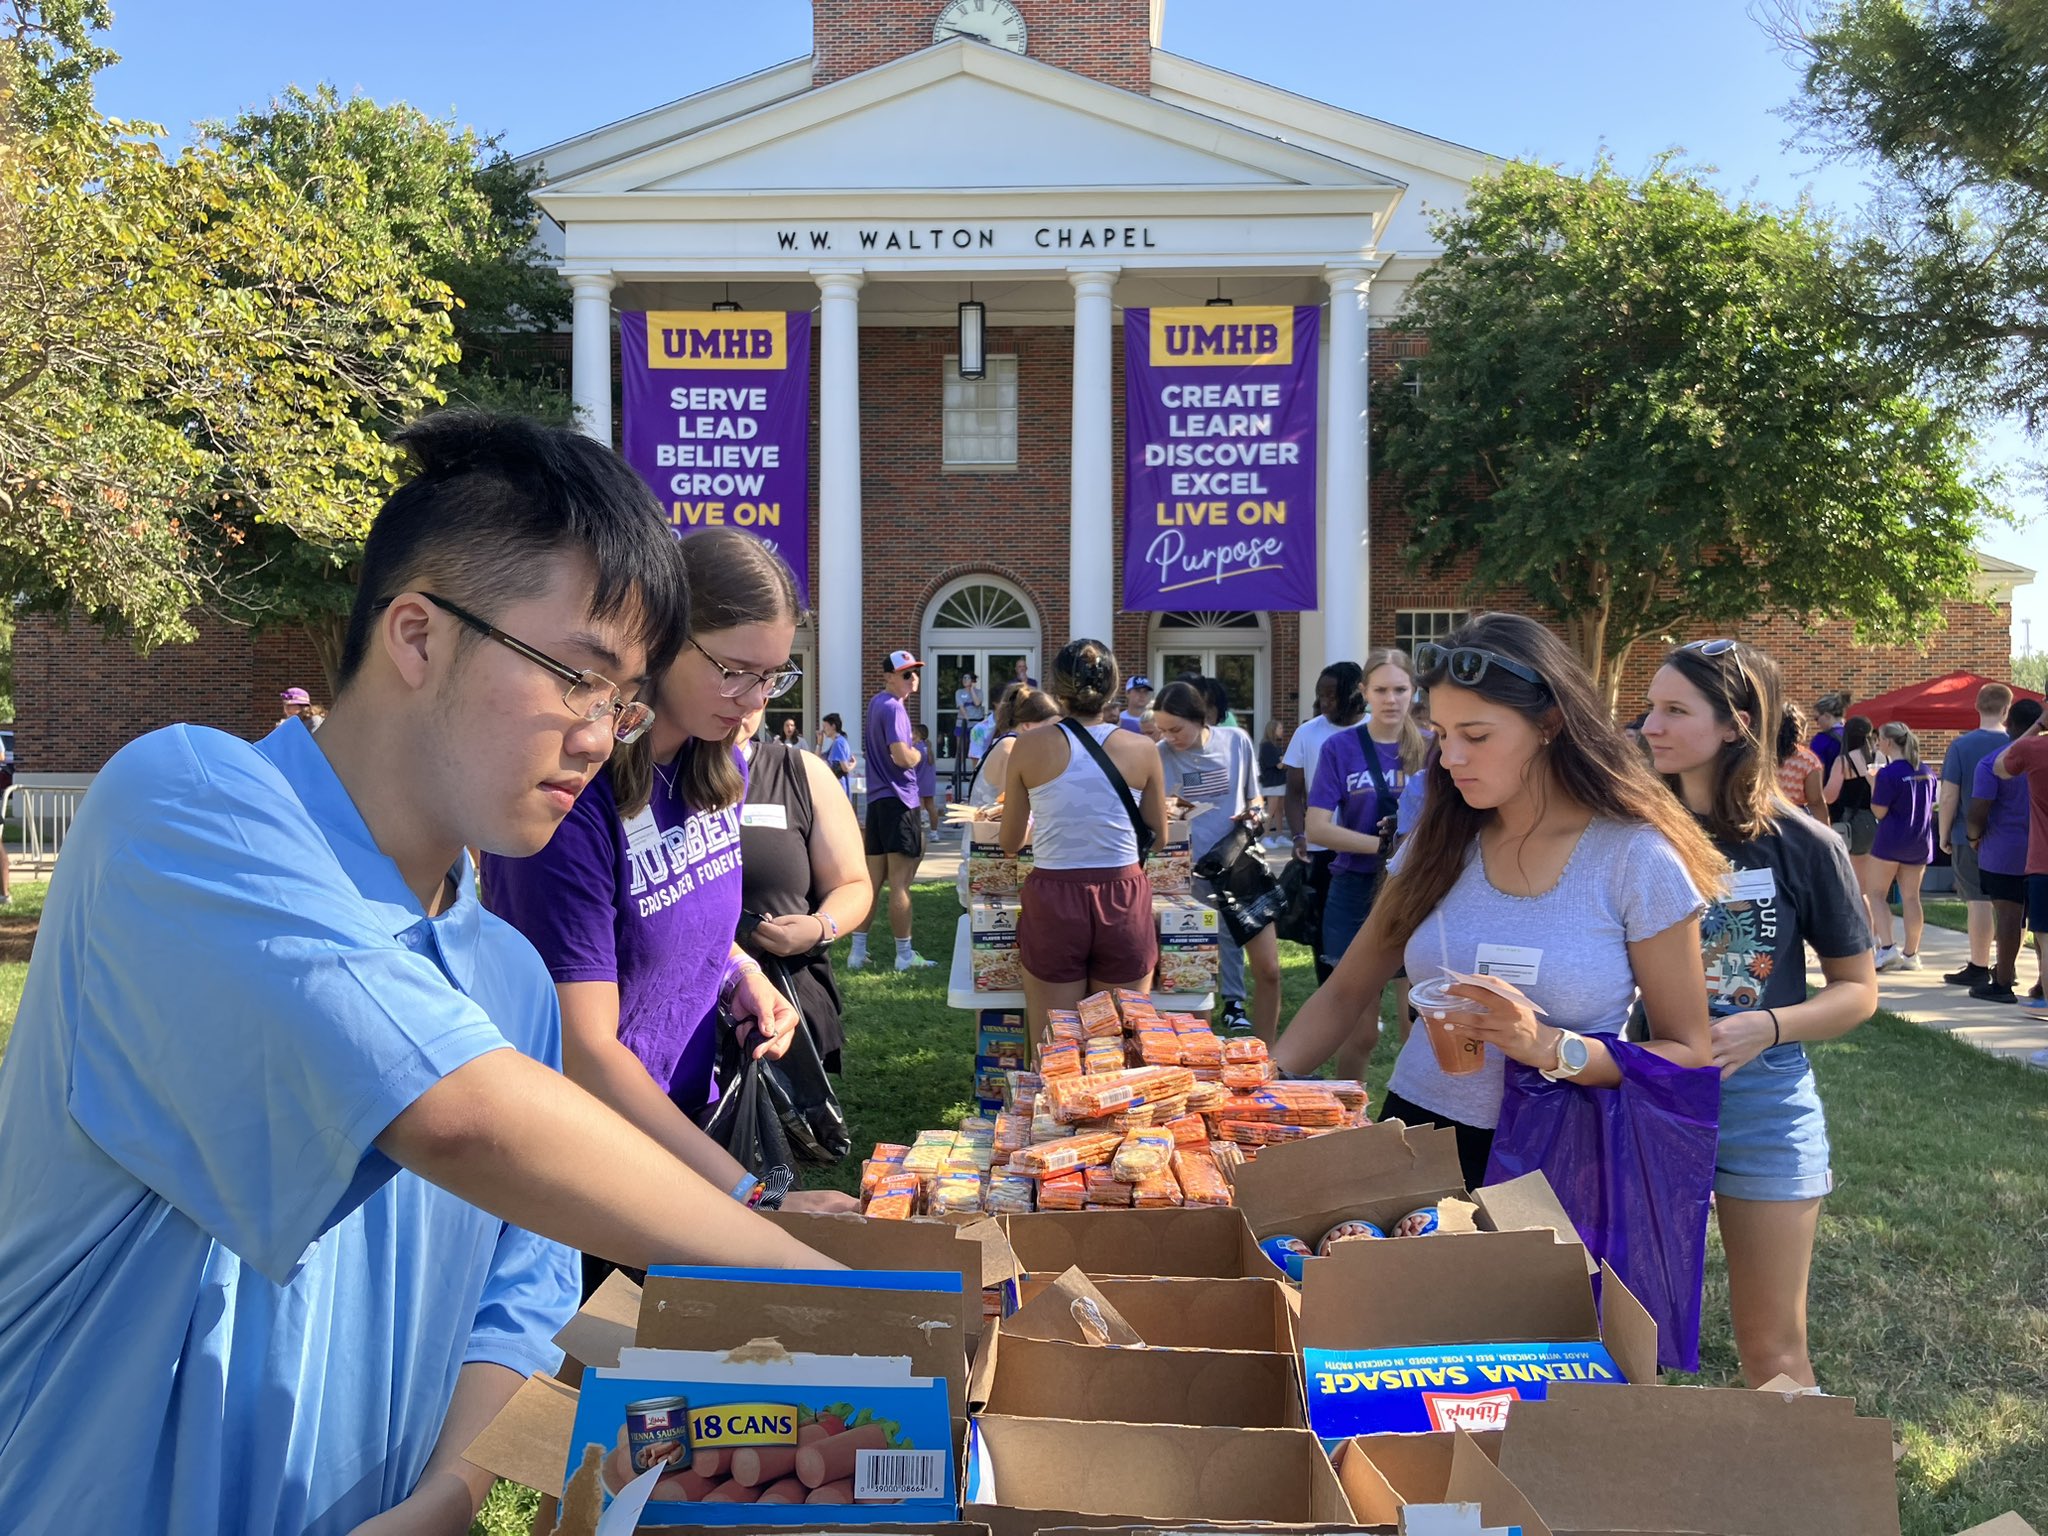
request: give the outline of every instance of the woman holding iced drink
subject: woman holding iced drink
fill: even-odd
[[[1829,1141],[1814,1074],[1802,1042],[1838,1038],[1872,1015],[1878,1000],[1871,941],[1854,873],[1840,838],[1780,795],[1770,725],[1780,720],[1780,673],[1768,656],[1732,640],[1707,640],[1672,651],[1652,680],[1642,735],[1657,768],[1705,829],[1733,871],[1726,893],[1710,902],[1701,924],[1713,1059],[1724,1075],[1714,1189],[1716,1214],[1727,1258],[1734,1333],[1746,1381],[1754,1388],[1782,1374],[1805,1385],[1814,1383],[1806,1332],[1807,1287],[1821,1198],[1832,1190]],[[1804,954],[1809,945],[1819,957],[1826,984],[1808,998]]]
[[[1648,1015],[1652,1050],[1688,1067],[1706,1066],[1711,1052],[1698,922],[1703,890],[1718,890],[1724,864],[1702,831],[1628,744],[1575,657],[1550,630],[1520,615],[1485,614],[1417,653],[1418,683],[1428,688],[1438,745],[1421,816],[1395,856],[1369,918],[1330,978],[1299,1012],[1274,1053],[1284,1071],[1307,1074],[1348,1043],[1365,1055],[1377,1040],[1381,991],[1405,961],[1421,1021],[1402,1049],[1379,1117],[1455,1128],[1466,1181],[1481,1184],[1501,1108],[1504,1057],[1588,1086],[1615,1086],[1621,1074],[1604,1041],[1620,1032],[1639,996]],[[1513,984],[1522,998],[1446,978],[1450,973],[1487,974]]]

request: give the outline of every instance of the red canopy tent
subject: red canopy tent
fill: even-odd
[[[1868,717],[1875,726],[1897,719],[1916,731],[1967,731],[1977,727],[1976,693],[1993,680],[1972,673],[1959,671],[1851,704],[1849,713]],[[2014,697],[2042,700],[2041,694],[2015,686]]]

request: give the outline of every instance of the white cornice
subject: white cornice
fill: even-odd
[[[586,174],[645,148],[648,143],[665,143],[807,91],[812,83],[812,58],[807,55],[654,108],[517,157],[519,166],[542,165],[551,183]]]
[[[812,130],[950,77],[968,75],[1137,132],[1308,185],[1401,188],[1401,182],[1356,162],[1285,142],[1282,138],[1089,79],[1067,70],[956,38],[815,89],[805,90],[679,133],[657,112],[612,129],[605,158],[587,157],[587,169],[553,176],[550,184],[556,191],[627,193],[724,158]],[[702,97],[675,104],[678,112]]]
[[[2032,583],[2038,574],[2034,569],[1979,551],[1973,551],[1978,567],[1973,579],[1978,597],[1994,602],[2009,602],[2016,588]]]

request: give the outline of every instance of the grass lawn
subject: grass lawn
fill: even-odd
[[[1906,1536],[1947,1536],[2012,1507],[2036,1519],[2048,1508],[2048,1155],[2048,1076],[1998,1061],[1945,1036],[1882,1015],[1851,1036],[1815,1052],[1834,1141],[1839,1190],[1824,1206],[1812,1291],[1812,1347],[1822,1385],[1893,1421],[1905,1451],[1899,1470]],[[900,975],[885,967],[841,976],[850,1009],[843,1101],[857,1137],[855,1159],[812,1182],[851,1188],[866,1143],[908,1140],[917,1129],[954,1122],[969,1109],[973,1045],[971,1016],[945,1006],[945,969]],[[1737,1385],[1719,1245],[1710,1245],[1701,1382]],[[916,892],[916,947],[935,960],[949,956],[958,910],[950,884]],[[501,1485],[476,1529],[486,1536],[525,1536],[533,1497]],[[1287,1017],[1314,987],[1306,950],[1283,944]],[[0,962],[0,1047],[12,1022],[25,964]],[[39,911],[42,890],[27,885],[0,918]],[[1390,1030],[1371,1073],[1381,1085],[1394,1057]]]

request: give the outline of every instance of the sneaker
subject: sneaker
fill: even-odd
[[[850,951],[847,963],[849,970],[856,971],[864,969],[869,964],[869,956],[864,948],[855,948]]]
[[[1875,968],[1881,972],[1897,969],[1902,953],[1896,946],[1887,945],[1878,947],[1875,953]]]
[[[2028,997],[2020,1004],[2025,1008],[2036,1013],[2048,1012],[2048,1001],[2038,997]]]
[[[2041,982],[2037,980],[2028,990],[2027,997],[2031,999],[2040,999],[2043,995],[2043,991]]]
[[[1944,983],[1972,988],[1989,983],[1992,979],[1992,973],[1989,967],[1967,962],[1963,967],[1956,971],[1944,974],[1943,979]]]
[[[1919,971],[1924,967],[1920,957],[1917,953],[1901,953],[1894,968],[1901,971]]]
[[[2016,1004],[2019,999],[2011,986],[1998,984],[1994,981],[1972,986],[1968,994],[1972,999],[2005,1004]]]
[[[933,968],[937,963],[920,955],[913,951],[907,956],[896,958],[895,969],[899,972],[929,968]]]
[[[1252,1024],[1241,1002],[1234,1000],[1226,1000],[1217,1022],[1218,1033],[1231,1035],[1248,1034],[1252,1033]]]

